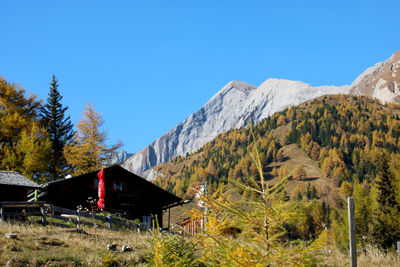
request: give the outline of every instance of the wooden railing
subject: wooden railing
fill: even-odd
[[[41,218],[42,223],[45,224],[46,222],[46,217],[45,202],[0,202],[0,222],[4,221],[5,218],[10,217],[21,217],[36,216],[40,216]],[[18,209],[23,209],[23,211],[15,211]],[[5,209],[10,209],[11,207],[12,211],[8,211]]]
[[[74,223],[78,229],[82,225],[100,226],[97,222],[104,222],[107,224],[107,228],[113,229],[113,225],[116,225],[136,230],[142,227],[128,220],[119,220],[114,216],[101,216],[83,211],[67,209],[42,202],[0,202],[0,222],[9,217],[17,217],[40,216],[42,224],[47,224],[49,219],[51,224],[55,218],[56,219],[67,222]],[[91,221],[83,220],[82,218],[92,219]],[[23,209],[23,211],[14,211],[17,209]],[[7,209],[12,209],[11,211],[7,211]]]
[[[190,217],[178,223],[186,233],[193,234],[197,234],[201,232],[203,228],[203,224],[204,224],[203,220],[198,218],[192,218]]]

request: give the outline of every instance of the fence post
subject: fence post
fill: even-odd
[[[107,216],[107,218],[108,228],[111,229],[112,227],[111,215]]]
[[[356,267],[357,265],[356,243],[356,234],[355,213],[355,207],[354,198],[352,197],[348,197],[348,209],[349,229],[349,237],[350,255],[351,259],[350,266],[352,267]]]
[[[77,228],[80,229],[80,222],[81,224],[80,215],[80,210],[77,210]]]
[[[1,203],[0,205],[0,222],[3,222],[4,220],[4,207]]]
[[[170,231],[170,207],[168,210],[168,231]]]
[[[46,206],[42,205],[40,208],[42,216],[41,219],[43,225],[46,225],[47,222],[46,221],[47,210]]]
[[[400,241],[398,241],[397,244],[397,249],[399,260],[400,258]]]

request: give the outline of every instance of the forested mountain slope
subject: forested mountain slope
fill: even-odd
[[[293,81],[281,79],[268,79],[257,87],[251,85],[244,82],[236,81],[231,81],[206,103],[206,104],[175,127],[123,163],[124,167],[133,172],[141,174],[150,179],[154,178],[150,170],[154,166],[170,160],[176,156],[182,156],[197,150],[203,146],[206,142],[210,141],[222,132],[243,127],[250,121],[256,123],[278,111],[282,110],[287,106],[300,104],[306,101],[325,94],[329,94],[348,93],[350,86],[322,86],[314,87],[308,84],[298,81]]]
[[[371,96],[379,99],[382,103],[389,102],[400,103],[400,49],[384,62],[380,62],[369,68],[356,78],[351,85],[337,86],[312,86],[303,82],[280,79],[268,79],[257,87],[244,82],[231,81],[224,87],[202,107],[172,129],[139,152],[124,162],[123,166],[131,171],[141,174],[152,180],[157,174],[152,167],[168,161],[177,156],[182,156],[195,151],[224,131],[244,127],[248,122],[257,123],[276,112],[292,105],[297,105],[314,98],[327,94],[350,94]]]
[[[315,194],[334,202],[337,194],[336,188],[342,186],[343,182],[351,182],[356,179],[361,182],[372,182],[377,174],[377,158],[381,151],[398,155],[400,147],[399,135],[400,131],[399,106],[392,104],[388,106],[380,104],[377,100],[362,96],[328,95],[310,101],[298,106],[293,106],[275,114],[263,120],[258,124],[254,126],[255,141],[261,153],[265,173],[273,182],[274,177],[280,177],[297,167],[302,166],[306,174],[301,177],[294,175],[294,179],[288,183],[288,194],[296,197],[307,189],[308,183],[315,186]],[[221,183],[228,183],[228,181],[244,181],[250,175],[257,176],[257,170],[248,152],[252,139],[249,126],[245,128],[224,132],[212,141],[204,145],[200,150],[185,157],[176,157],[169,163],[159,165],[156,170],[163,175],[156,179],[157,184],[181,196],[191,196],[193,187],[205,180],[209,182],[211,190]]]

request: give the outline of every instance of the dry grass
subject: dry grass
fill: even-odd
[[[395,266],[400,266],[400,260],[397,253],[393,251],[386,253],[382,252],[376,248],[367,245],[365,252],[358,253],[357,260],[358,266],[363,267],[376,267],[380,266],[384,267]],[[338,251],[334,251],[324,257],[326,266],[349,266],[350,258],[349,260],[349,255]]]
[[[84,227],[81,232],[73,228],[62,228],[48,225],[44,227],[36,224],[24,224],[7,222],[0,224],[0,265],[3,266],[8,262],[10,266],[77,266],[81,265],[86,266],[102,266],[106,263],[110,264],[118,262],[118,266],[143,265],[143,256],[147,248],[147,240],[152,237],[144,232],[144,234],[125,231],[114,231],[89,227]],[[119,249],[115,252],[107,253],[107,244],[117,244]],[[18,235],[18,239],[7,239],[4,234],[12,232]],[[133,252],[121,252],[122,245],[128,245],[133,248]]]
[[[71,228],[63,228],[52,226],[43,226],[35,224],[24,224],[7,222],[0,224],[0,266],[112,266],[145,266],[144,255],[149,248],[149,241],[153,236],[146,233],[135,233],[127,231],[114,231],[89,227],[84,228],[81,232]],[[367,247],[365,252],[359,253],[358,258],[358,266],[364,267],[375,266],[400,266],[400,261],[396,253],[393,251],[386,254],[373,247]],[[321,266],[349,266],[349,258],[347,254],[334,250],[333,252],[322,256],[324,262]],[[114,252],[107,252],[107,244],[118,244],[118,251]],[[120,252],[121,245],[130,245],[134,250],[131,252]],[[18,239],[9,239],[5,237],[5,234],[10,232],[18,234]]]

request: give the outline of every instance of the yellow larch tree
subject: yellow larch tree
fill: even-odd
[[[102,168],[111,157],[113,152],[114,152],[121,146],[121,142],[108,148],[105,142],[107,139],[107,135],[105,131],[101,129],[104,123],[103,117],[95,111],[93,106],[88,102],[83,113],[83,117],[76,126],[77,130],[73,138],[73,141],[65,147],[64,154],[67,161],[73,168],[73,174],[76,175],[96,170]]]
[[[48,161],[48,154],[50,150],[50,145],[48,136],[46,132],[40,125],[38,113],[41,104],[32,93],[29,97],[25,97],[25,90],[16,84],[10,84],[4,78],[0,77],[0,169],[5,170],[16,171],[38,182],[46,181],[46,168]]]

